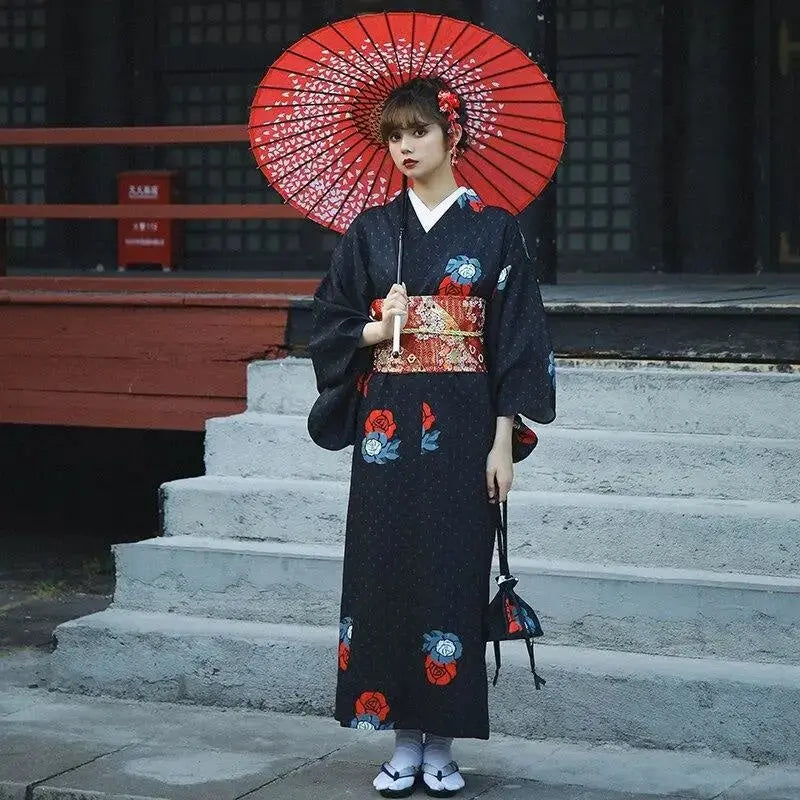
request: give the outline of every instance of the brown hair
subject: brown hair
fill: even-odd
[[[447,116],[440,111],[438,105],[438,91],[452,89],[440,78],[431,76],[415,78],[392,90],[383,105],[380,118],[380,136],[383,143],[387,145],[390,134],[396,130],[435,123],[440,126],[446,141],[449,124]],[[458,120],[464,130],[466,122],[466,113],[463,99],[459,98]],[[459,154],[467,150],[467,135],[465,129],[457,146]]]

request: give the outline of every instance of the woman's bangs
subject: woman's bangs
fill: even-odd
[[[420,106],[415,104],[391,106],[385,108],[381,116],[380,131],[383,141],[387,140],[391,133],[403,129],[413,129],[431,124],[434,120],[425,118],[424,109]]]

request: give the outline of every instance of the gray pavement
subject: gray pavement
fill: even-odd
[[[332,719],[261,711],[107,699],[51,692],[46,688],[47,650],[16,649],[0,652],[0,800],[317,800],[362,800],[379,797],[370,784],[380,764],[390,754],[393,735],[343,729]],[[728,800],[797,800],[800,796],[800,765],[761,764],[694,751],[664,751],[549,739],[532,741],[494,733],[489,740],[457,740],[453,752],[468,783],[461,800],[515,798],[522,800],[642,800],[653,797]],[[426,796],[419,786],[414,796]]]

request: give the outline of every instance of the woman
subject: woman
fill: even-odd
[[[315,442],[331,450],[354,444],[344,558],[335,718],[345,727],[395,730],[395,751],[373,782],[383,797],[407,797],[420,773],[428,795],[450,797],[466,785],[450,752],[453,737],[489,739],[487,676],[482,622],[488,600],[496,502],[505,501],[513,479],[512,444],[519,413],[546,424],[555,418],[554,361],[537,281],[517,220],[502,208],[485,206],[473,190],[456,184],[451,166],[466,147],[464,103],[437,78],[417,78],[394,90],[383,106],[379,131],[397,168],[413,182],[404,243],[403,284],[394,283],[402,197],[360,213],[334,250],[329,271],[316,292],[310,349],[320,395],[309,416],[309,431]],[[400,356],[392,356],[393,322],[398,314],[404,322]]]

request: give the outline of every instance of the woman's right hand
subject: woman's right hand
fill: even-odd
[[[404,326],[408,316],[408,298],[406,288],[404,283],[400,284],[394,283],[383,302],[382,307],[381,323],[384,339],[392,339],[394,332],[394,318],[399,315],[402,317],[402,326]]]

